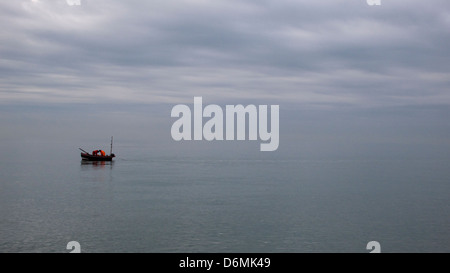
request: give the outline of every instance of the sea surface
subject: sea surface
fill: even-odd
[[[150,152],[132,147],[123,148],[112,163],[83,164],[76,146],[68,147],[64,142],[52,147],[31,142],[19,146],[3,143],[0,165],[0,252],[70,252],[66,248],[68,241],[80,242],[81,252],[143,252],[147,253],[188,252],[240,252],[299,253],[308,252],[369,252],[366,248],[368,241],[380,242],[382,252],[450,252],[450,161],[436,159],[321,159],[220,157],[154,155]]]

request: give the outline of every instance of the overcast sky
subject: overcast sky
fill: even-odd
[[[354,112],[343,115],[354,119],[339,126],[309,109],[368,109],[366,121],[359,121],[358,125],[379,129],[360,136],[362,140],[376,132],[380,138],[386,138],[386,132],[403,124],[411,124],[405,130],[393,135],[398,142],[411,132],[429,132],[432,123],[436,132],[428,142],[437,141],[442,145],[449,133],[448,118],[450,99],[450,2],[446,0],[381,0],[381,6],[369,6],[365,0],[162,0],[158,1],[116,0],[82,0],[79,6],[69,6],[66,0],[17,0],[0,2],[0,105],[10,116],[3,114],[0,120],[3,128],[16,128],[16,132],[27,133],[14,127],[23,118],[14,114],[13,105],[28,105],[48,107],[93,104],[136,105],[192,103],[194,96],[203,96],[204,103],[253,103],[280,104],[280,116],[287,121],[280,130],[286,132],[281,138],[290,134],[286,124],[298,124],[292,139],[300,135],[314,140],[341,131],[355,121]],[[431,110],[415,119],[404,112],[396,123],[392,122],[393,113],[412,108]],[[169,107],[163,114],[170,121],[161,130],[167,137],[171,127]],[[75,123],[75,113],[61,112],[59,117]],[[302,116],[288,115],[289,110],[305,111]],[[311,123],[314,117],[321,122],[318,126]],[[358,126],[348,131],[354,136]],[[398,110],[385,113],[385,107]],[[294,123],[297,118],[307,123]],[[336,143],[324,138],[323,143]],[[413,125],[419,122],[424,126]]]
[[[22,102],[45,103],[103,102],[108,101],[149,103],[191,101],[193,96],[203,96],[212,101],[218,100],[265,99],[310,104],[373,106],[429,104],[450,104],[450,56],[450,1],[397,0],[383,1],[381,6],[368,6],[365,0],[326,0],[322,1],[280,0],[191,0],[158,1],[86,0],[79,6],[69,6],[66,0],[19,0],[0,2],[0,73],[0,103]]]

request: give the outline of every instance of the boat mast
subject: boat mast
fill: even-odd
[[[112,151],[113,141],[113,135],[111,138],[110,154],[111,155],[112,155]]]

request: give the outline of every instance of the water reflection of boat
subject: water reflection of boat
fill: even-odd
[[[112,161],[112,160],[115,156],[116,155],[112,153],[113,137],[111,137],[111,144],[110,153],[111,154],[107,155],[101,150],[97,150],[95,151],[91,154],[80,148],[78,148],[82,151],[81,156],[83,161],[92,161],[97,162]],[[100,156],[96,153],[101,152]]]
[[[81,165],[88,166],[101,166],[99,167],[108,166],[112,166],[114,162],[115,161],[96,161],[82,160],[81,163]]]
[[[81,170],[85,171],[98,170],[112,169],[114,166],[115,161],[114,160],[110,161],[97,161],[81,160]]]

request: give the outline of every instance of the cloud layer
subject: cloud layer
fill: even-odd
[[[168,103],[191,102],[193,96],[203,96],[211,100],[240,102],[244,100],[268,100],[274,103],[289,102],[305,105],[332,106],[347,105],[365,107],[450,104],[450,60],[450,3],[444,0],[428,1],[382,1],[382,6],[368,6],[364,0],[316,1],[265,0],[257,1],[244,0],[114,1],[107,0],[81,1],[81,6],[69,6],[65,0],[22,0],[0,2],[0,103],[98,103],[106,101],[121,103]]]

